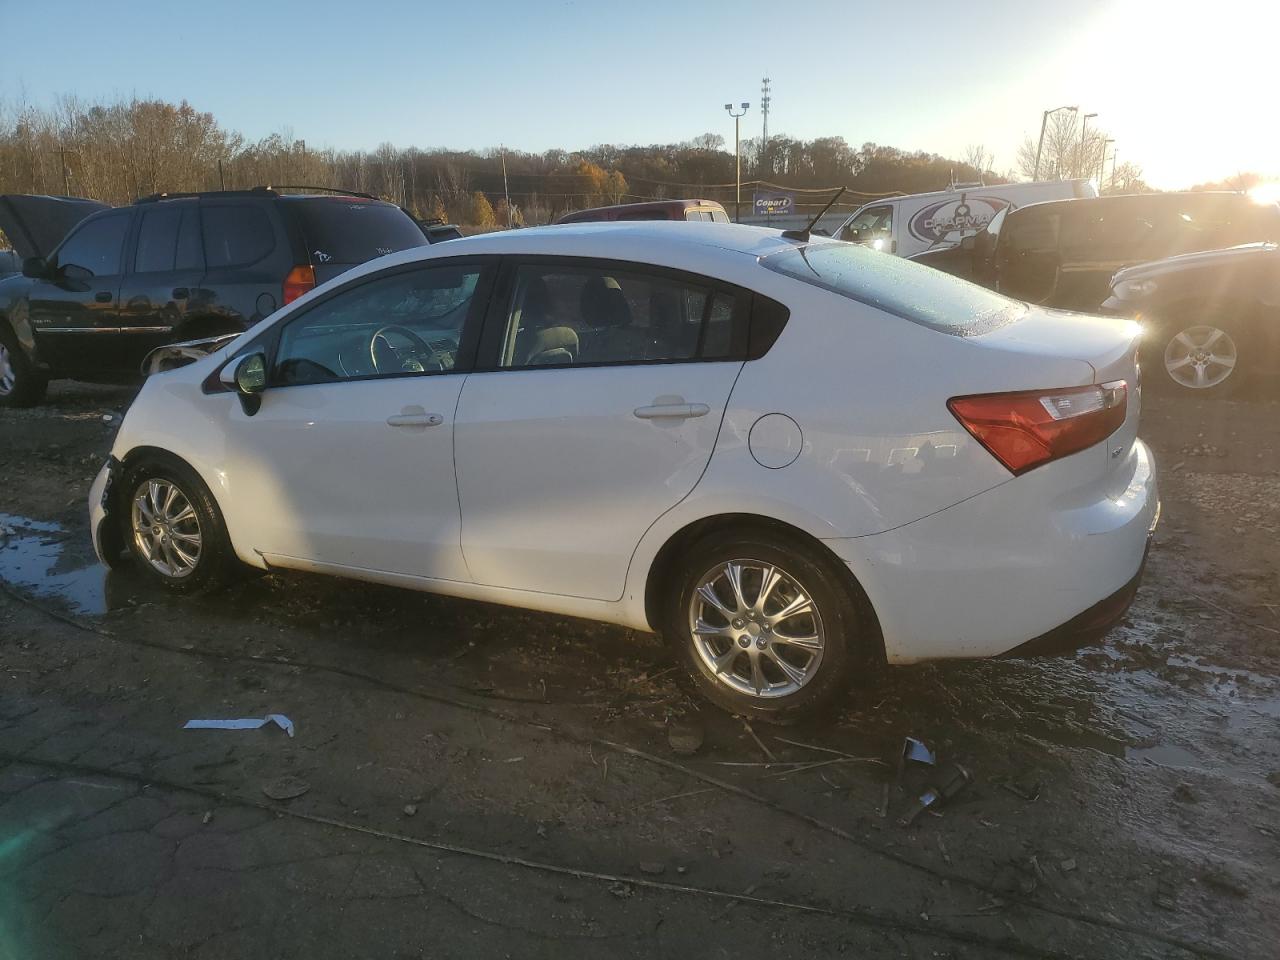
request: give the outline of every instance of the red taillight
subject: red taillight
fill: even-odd
[[[1122,380],[1082,387],[957,397],[948,401],[948,407],[966,429],[1016,476],[1035,467],[1093,446],[1112,434],[1124,423],[1127,411],[1127,383]]]
[[[285,278],[283,284],[283,303],[287,305],[315,287],[316,281],[313,267],[309,265],[300,265],[292,268]]]

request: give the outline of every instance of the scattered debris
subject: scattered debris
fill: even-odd
[[[659,862],[649,861],[640,861],[639,868],[642,873],[653,876],[662,875],[665,871],[665,865]]]
[[[213,813],[210,809],[203,814],[202,821],[202,825],[208,825],[213,819]]]
[[[269,723],[273,723],[283,730],[292,739],[295,734],[294,724],[287,716],[280,714],[270,714],[262,718],[222,719],[195,719],[187,721],[182,729],[221,729],[226,730],[257,729]]]
[[[999,782],[999,786],[1006,791],[1028,802],[1035,802],[1040,797],[1041,785],[1039,781],[1006,779]]]
[[[777,757],[761,739],[757,736],[748,720],[744,717],[742,721],[745,729],[748,734],[761,750],[770,762],[777,762]]]
[[[904,738],[904,742],[901,756],[904,766],[906,761],[911,761],[929,765],[936,765],[936,753],[922,741],[909,736]]]
[[[933,812],[964,789],[971,781],[971,777],[967,770],[958,764],[951,764],[935,785],[930,785],[919,797],[916,802],[899,820],[900,825],[908,826],[916,820],[921,813],[927,810]]]
[[[1059,865],[1061,870],[1064,872],[1070,872],[1077,869],[1077,864],[1075,859],[1068,858],[1061,861]]]
[[[416,804],[409,803],[403,807],[403,813],[407,816],[411,817],[417,814],[418,808]]]
[[[691,756],[697,753],[703,744],[705,737],[705,730],[701,722],[694,718],[681,718],[670,723],[668,727],[668,743],[673,752],[681,756]]]
[[[622,882],[614,882],[608,888],[610,893],[621,899],[626,899],[634,896],[634,888],[629,884]]]
[[[309,783],[296,776],[287,775],[265,784],[262,788],[262,792],[271,799],[281,801],[297,798],[309,791],[310,787]]]

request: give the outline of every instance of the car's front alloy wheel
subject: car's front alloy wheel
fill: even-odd
[[[13,332],[6,322],[0,318],[0,406],[23,407],[39,403],[44,397],[48,382],[47,377],[36,371],[19,345]]]
[[[239,568],[220,510],[207,486],[193,469],[177,458],[167,454],[150,453],[127,465],[112,510],[131,553],[142,569],[152,580],[177,593],[198,594],[227,582]]]
[[[201,559],[203,539],[198,515],[189,496],[174,482],[161,476],[143,480],[134,491],[131,499],[130,516],[136,553],[162,576],[173,579],[184,579],[196,571]]]
[[[689,601],[688,622],[694,650],[718,681],[742,695],[766,699],[790,695],[801,689],[817,674],[822,662],[825,640],[822,615],[808,590],[792,574],[771,563],[759,559],[735,558],[705,571]]]

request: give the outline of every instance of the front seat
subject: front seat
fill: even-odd
[[[536,276],[527,283],[518,318],[519,366],[553,365],[576,362],[579,354],[579,337],[571,326],[553,323],[550,295],[544,279]]]

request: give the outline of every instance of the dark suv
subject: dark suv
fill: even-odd
[[[1280,206],[1257,204],[1244,194],[1203,192],[1112,196],[1035,203],[1008,212],[995,227],[994,255],[981,278],[1012,298],[1054,307],[1095,313],[1110,294],[1111,277],[1119,270],[1137,264],[1182,254],[1262,241],[1280,241]]]
[[[23,263],[23,275],[0,281],[0,367],[7,367],[7,376],[0,378],[0,405],[20,406],[39,402],[49,379],[66,378],[107,382],[136,378],[142,359],[155,347],[172,342],[242,331],[309,290],[361,262],[428,242],[416,222],[397,206],[366,195],[286,195],[267,187],[249,190],[150,196],[132,205],[96,213],[76,225],[47,258],[33,257]]]

